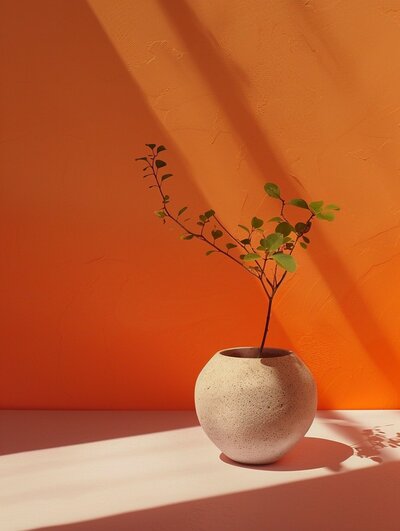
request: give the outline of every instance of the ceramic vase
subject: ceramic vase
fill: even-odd
[[[226,456],[235,461],[247,464],[267,464],[277,461],[297,443],[307,432],[315,416],[317,401],[316,384],[310,371],[293,351],[265,347],[260,358],[256,347],[240,347],[219,351],[209,360],[200,373],[195,383],[195,405],[197,416],[204,431],[211,440]]]

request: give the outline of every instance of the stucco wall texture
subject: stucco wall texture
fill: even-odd
[[[287,197],[323,198],[341,205],[342,211],[334,223],[321,222],[313,234],[310,250],[298,252],[299,269],[282,287],[275,306],[268,345],[294,349],[317,377],[320,408],[399,408],[400,356],[399,300],[400,296],[400,1],[373,0],[319,1],[281,0],[114,0],[1,0],[1,214],[1,299],[0,406],[7,408],[105,408],[168,409],[193,408],[193,386],[200,369],[219,348],[259,344],[267,305],[258,282],[221,256],[205,256],[205,249],[198,241],[182,242],[173,226],[164,226],[152,213],[160,206],[154,189],[149,191],[134,158],[142,154],[144,142],[167,145],[166,159],[175,177],[167,182],[174,205],[190,205],[194,213],[211,206],[232,230],[255,214],[265,219],[277,214],[274,201],[264,198],[263,183],[275,180]]]

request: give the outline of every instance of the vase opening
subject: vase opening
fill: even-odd
[[[286,356],[292,354],[292,351],[278,348],[272,348],[268,347],[264,348],[260,356],[258,347],[238,347],[236,348],[232,348],[226,349],[219,351],[219,354],[230,357],[241,358],[272,358]]]

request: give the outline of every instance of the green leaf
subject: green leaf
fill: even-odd
[[[338,205],[334,204],[329,204],[324,207],[328,210],[332,210],[339,211],[340,209],[340,207]]]
[[[328,211],[324,211],[316,214],[316,217],[323,220],[332,221],[335,219],[335,214],[334,216],[333,212]]]
[[[165,195],[163,198],[163,202],[166,203],[168,203],[170,201],[170,197],[169,195]]]
[[[260,228],[263,224],[264,223],[263,220],[256,217],[253,217],[251,221],[251,224],[254,229],[256,229]]]
[[[166,147],[164,145],[160,145],[157,149],[157,154],[161,152],[162,151],[166,150]]]
[[[190,240],[195,236],[192,234],[182,234],[180,237],[181,239],[186,240]]]
[[[300,242],[300,246],[304,249],[307,249],[307,244],[303,242]]]
[[[272,254],[272,259],[274,259],[278,265],[284,269],[289,272],[294,272],[296,269],[296,262],[292,256],[288,254],[282,253],[277,253],[273,255]]]
[[[250,245],[251,241],[249,238],[246,238],[239,241],[244,245]]]
[[[211,209],[207,211],[206,211],[204,215],[208,219],[215,215],[215,211]]]
[[[151,149],[154,149],[156,146],[156,144],[144,144]]]
[[[209,250],[204,254],[207,256],[208,256],[213,253],[217,252],[219,251],[213,250]]]
[[[223,232],[221,230],[215,229],[217,230],[212,230],[211,233],[213,237],[214,241],[215,240],[223,236]]]
[[[298,198],[294,198],[296,199],[291,199],[288,203],[288,204],[299,207],[300,208],[308,209],[308,205],[307,203],[304,199]]]
[[[144,157],[135,158],[135,161],[142,161],[142,160],[147,162],[148,164],[148,160],[147,157],[143,156]]]
[[[306,230],[307,226],[306,224],[302,222],[297,222],[295,226],[295,230],[298,235],[302,235],[305,230]]]
[[[162,218],[166,217],[166,214],[164,210],[157,210],[159,211],[154,211],[154,213],[157,217]]]
[[[276,198],[280,198],[280,190],[278,186],[276,184],[272,183],[267,183],[264,185],[264,189],[267,194],[271,197]]]
[[[164,161],[160,160],[156,160],[155,163],[155,164],[157,168],[161,168],[167,165]]]
[[[186,211],[188,207],[186,206],[184,207],[182,207],[179,211],[177,217],[178,217]]]
[[[166,174],[161,177],[161,182],[164,181],[169,178],[173,176],[173,174]]]
[[[283,237],[282,233],[273,233],[267,236],[267,237],[260,240],[260,245],[266,250],[270,252],[273,252],[277,250],[282,245],[283,241]]]
[[[228,250],[238,247],[237,246],[236,244],[228,243],[227,242],[226,246]]]
[[[284,220],[280,217],[279,216],[275,217],[273,217],[267,221],[271,222],[278,222],[278,223],[283,221]]]
[[[202,222],[206,222],[207,221],[207,217],[203,214],[200,214],[199,217]]]
[[[283,238],[283,243],[286,243],[292,241],[292,238],[289,236]]]
[[[323,203],[323,201],[321,200],[319,201],[310,202],[309,205],[310,210],[315,214],[316,214],[321,210]]]
[[[243,256],[243,261],[253,261],[258,259],[261,258],[260,255],[259,255],[255,253],[249,253],[245,255],[240,255]]]
[[[294,230],[292,226],[287,222],[280,222],[275,229],[275,232],[281,233],[283,236],[287,236]]]
[[[246,226],[239,224],[238,227],[242,228],[244,230],[248,233],[250,233],[249,227],[248,229]]]
[[[310,239],[307,237],[303,235],[302,238],[304,241],[305,242],[308,244],[310,243]]]

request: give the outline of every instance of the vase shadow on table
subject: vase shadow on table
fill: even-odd
[[[228,457],[222,452],[219,457],[222,461],[230,465],[257,470],[272,471],[296,471],[320,468],[326,468],[338,472],[342,470],[342,463],[354,454],[353,448],[345,444],[327,439],[311,437],[305,437],[291,450],[278,461],[274,463],[263,465],[249,465],[234,461]]]

